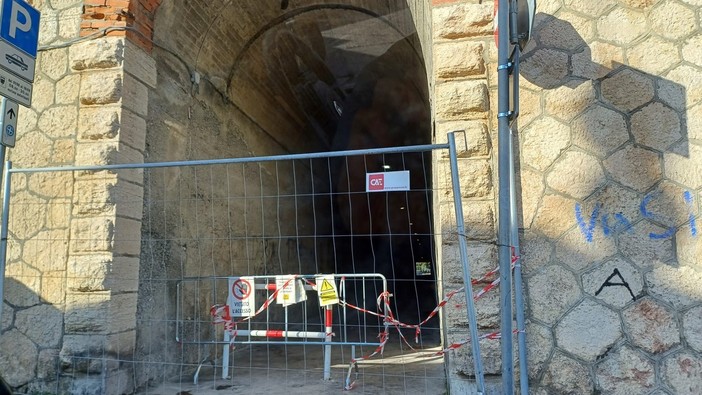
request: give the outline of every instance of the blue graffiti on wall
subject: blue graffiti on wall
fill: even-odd
[[[594,238],[596,228],[599,220],[603,233],[607,237],[611,237],[617,234],[627,232],[632,232],[632,225],[630,220],[621,213],[617,213],[612,215],[606,214],[600,215],[602,211],[602,205],[599,203],[596,204],[589,216],[583,213],[583,209],[580,203],[576,203],[575,208],[575,217],[579,228],[588,243],[592,242]],[[683,198],[689,210],[688,223],[692,237],[697,235],[696,220],[693,211],[694,198],[691,192],[685,190]],[[656,219],[659,217],[649,209],[649,203],[656,198],[656,193],[645,195],[639,206],[639,212],[643,218]],[[667,228],[664,232],[659,233],[651,232],[648,236],[652,239],[666,239],[672,237],[678,229],[672,226]]]

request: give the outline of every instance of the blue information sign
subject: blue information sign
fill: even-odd
[[[33,58],[36,59],[39,27],[40,12],[23,0],[2,0],[2,6],[0,18],[0,38],[21,50]]]

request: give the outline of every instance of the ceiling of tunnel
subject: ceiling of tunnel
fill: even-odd
[[[363,14],[382,17],[401,34],[406,35],[413,33],[415,28],[407,6],[407,0],[355,0],[350,1],[314,0],[270,0],[262,1],[240,0],[219,1],[203,0],[177,0],[164,2],[157,11],[154,29],[154,41],[178,55],[181,59],[204,75],[225,79],[229,77],[238,60],[253,42],[271,28],[290,21],[300,15],[320,10],[340,10],[341,12],[329,13],[325,25],[334,28],[345,25],[349,14]]]
[[[156,16],[154,35],[156,43],[181,59],[191,71],[196,71],[264,130],[274,137],[296,132],[302,137],[315,134],[319,149],[345,149],[350,147],[337,138],[343,111],[349,106],[349,96],[359,82],[373,77],[377,79],[397,74],[400,79],[422,82],[426,86],[426,78],[416,73],[425,74],[420,43],[413,35],[416,29],[406,0],[360,0],[339,2],[319,0],[269,0],[265,1],[231,0],[224,4],[203,0],[163,2]],[[428,109],[425,86],[420,86],[419,102]],[[370,90],[375,89],[375,79],[372,84],[367,81]],[[410,79],[403,77],[407,73],[412,74]]]

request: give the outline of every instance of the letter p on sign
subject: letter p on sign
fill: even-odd
[[[23,7],[16,1],[12,1],[11,16],[10,24],[9,29],[9,36],[16,39],[16,33],[18,29],[26,33],[30,32],[31,24],[31,18],[27,9]],[[20,14],[22,19],[22,22],[20,22]]]
[[[34,58],[36,58],[40,15],[39,12],[23,0],[2,0],[2,12],[0,16],[0,38]]]

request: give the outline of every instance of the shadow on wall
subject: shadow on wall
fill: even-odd
[[[526,128],[521,138],[523,161],[545,174],[547,186],[572,197],[578,202],[572,214],[584,238],[590,244],[597,237],[615,238],[619,235],[645,236],[655,243],[671,241],[677,231],[686,228],[696,237],[695,218],[697,214],[694,187],[683,188],[689,177],[669,169],[665,174],[663,164],[682,160],[690,156],[686,120],[686,88],[679,84],[623,64],[623,49],[598,41],[589,46],[570,23],[549,15],[538,14],[534,38],[525,52],[521,74],[530,83],[546,90],[545,109],[551,117],[543,117]],[[674,256],[655,256],[659,261],[671,262]]]
[[[599,41],[581,36],[577,31],[593,25],[575,25],[553,16],[538,13],[532,42],[527,47],[522,62],[522,129],[519,136],[521,214],[524,229],[522,254],[528,294],[528,317],[529,373],[533,388],[550,393],[608,393],[626,391],[639,393],[674,388],[670,376],[690,377],[683,366],[692,360],[687,354],[692,346],[681,339],[697,332],[689,308],[702,302],[699,253],[702,243],[698,233],[700,172],[689,164],[700,160],[700,149],[695,140],[689,141],[687,127],[688,88],[656,74],[679,78],[680,68],[693,68],[667,59],[656,64],[642,63],[647,72],[624,64],[625,49],[630,63],[642,46]],[[635,351],[646,357],[636,356],[637,377],[623,376],[621,368]]]
[[[60,369],[68,370],[60,365],[59,354],[63,332],[63,313],[50,304],[43,304],[36,292],[30,289],[15,278],[5,277],[5,295],[0,326],[0,374],[5,381],[0,380],[0,394],[7,394],[4,383],[22,393],[60,393],[59,388]],[[33,282],[34,278],[28,278],[24,280]]]

